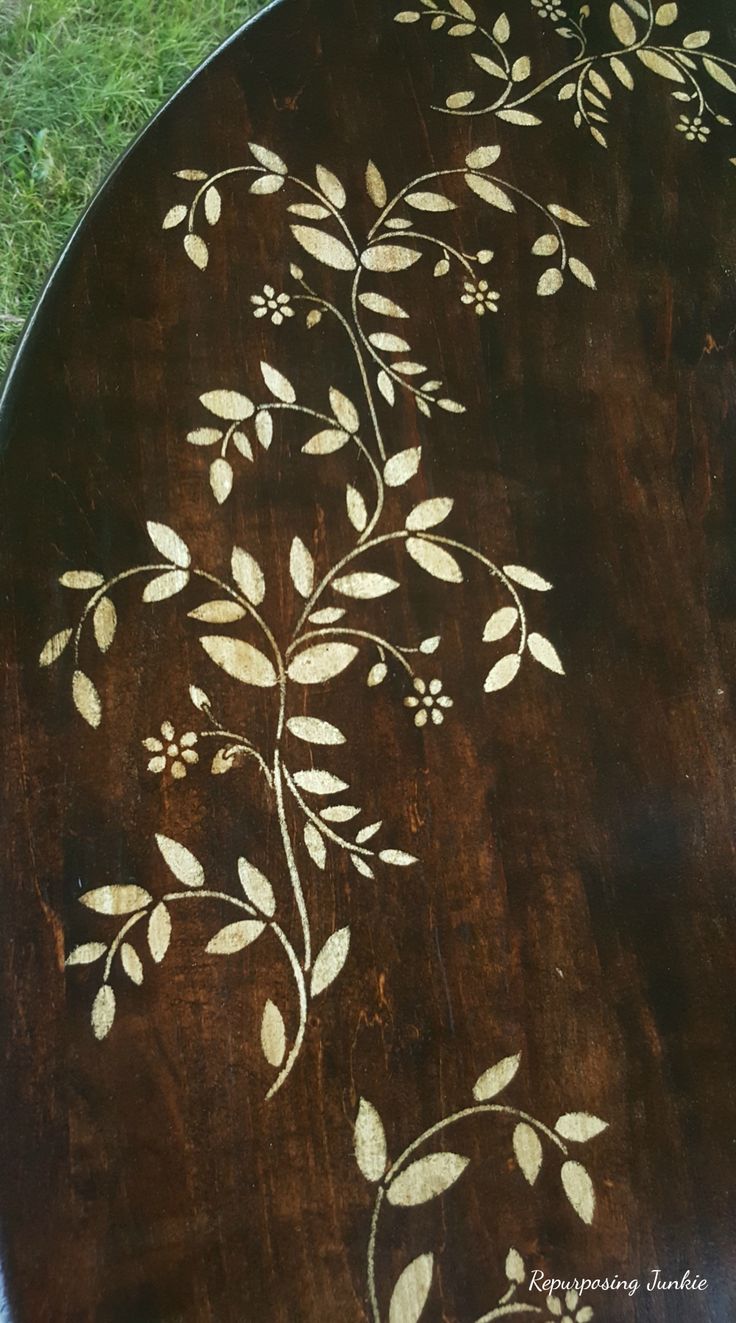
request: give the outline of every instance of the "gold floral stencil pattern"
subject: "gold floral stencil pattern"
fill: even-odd
[[[711,33],[706,27],[682,32],[678,4],[651,0],[624,0],[609,5],[608,21],[615,44],[599,51],[591,49],[587,29],[591,6],[583,3],[574,17],[575,6],[555,0],[530,0],[537,17],[550,24],[573,58],[562,58],[557,68],[540,79],[535,78],[531,58],[514,44],[515,30],[507,13],[492,9],[488,21],[482,16],[487,0],[471,4],[466,0],[421,0],[417,9],[400,8],[394,20],[401,25],[426,21],[434,33],[471,44],[470,58],[485,79],[480,90],[466,88],[448,93],[444,103],[432,108],[446,114],[469,117],[492,115],[505,122],[527,128],[539,126],[547,106],[544,93],[553,93],[560,104],[571,110],[574,128],[585,129],[600,147],[608,147],[608,131],[618,98],[634,91],[639,75],[655,75],[681,109],[675,126],[690,143],[705,143],[715,126],[732,127],[733,121],[720,105],[724,92],[736,95],[736,63],[711,50]]]

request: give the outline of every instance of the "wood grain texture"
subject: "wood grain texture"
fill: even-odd
[[[725,1323],[734,1310],[734,678],[736,674],[736,467],[733,129],[687,143],[664,79],[643,77],[616,105],[606,152],[572,128],[550,93],[538,128],[435,113],[469,54],[420,25],[396,24],[394,4],[283,0],[231,42],[159,116],[101,192],[54,276],[15,365],[0,410],[4,869],[0,905],[3,1054],[0,1140],[2,1251],[12,1318],[20,1323],[308,1323],[370,1319],[366,1258],[374,1193],[355,1163],[352,1132],[361,1097],[378,1108],[393,1159],[434,1123],[471,1104],[474,1081],[498,1060],[522,1053],[507,1100],[551,1125],[569,1111],[604,1117],[609,1128],[583,1149],[598,1195],[592,1227],[565,1200],[554,1154],[530,1188],[513,1157],[509,1117],[471,1115],[445,1141],[472,1164],[449,1192],[414,1209],[385,1207],[375,1257],[381,1319],[400,1273],[420,1254],[436,1255],[425,1323],[476,1323],[503,1294],[509,1246],[555,1277],[706,1276],[706,1293],[585,1294],[597,1317],[625,1323]],[[177,734],[203,728],[187,689],[197,683],[262,746],[274,741],[274,692],[233,681],[203,653],[200,634],[248,632],[199,626],[186,615],[209,597],[190,584],[170,601],[142,606],[138,580],[117,591],[118,635],[104,657],[87,637],[80,655],[102,698],[103,724],[91,730],[71,703],[71,657],[39,670],[43,642],[76,622],[85,595],[60,587],[59,575],[86,567],[108,576],[151,561],[147,519],[182,533],[198,564],[227,579],[233,545],[249,549],[265,571],[269,627],[286,640],[302,603],[288,570],[295,536],[325,570],[351,547],[344,487],[367,478],[350,447],[319,461],[300,450],[308,436],[298,418],[277,419],[273,445],[237,460],[233,494],[219,506],[208,485],[209,453],[185,441],[191,429],[212,424],[198,398],[218,388],[263,399],[262,360],[287,373],[300,399],[323,411],[332,385],[357,402],[363,388],[354,353],[332,318],[306,331],[303,306],[283,327],[253,316],[252,294],[294,287],[288,268],[297,261],[324,298],[342,307],[351,277],[315,263],[294,241],[286,200],[223,184],[222,220],[207,233],[209,267],[199,272],[161,220],[192,191],[173,171],[229,169],[247,162],[249,141],[276,151],[303,180],[322,163],[345,184],[349,225],[364,236],[377,215],[363,185],[367,160],[375,161],[392,192],[428,171],[463,168],[468,151],[500,143],[499,175],[544,203],[554,198],[591,222],[574,233],[575,250],[596,275],[597,292],[569,279],[555,298],[538,298],[537,212],[505,215],[466,192],[450,217],[425,222],[463,251],[495,250],[483,275],[500,295],[497,311],[478,318],[461,303],[462,279],[433,277],[427,260],[379,285],[413,315],[392,325],[468,411],[422,418],[407,395],[377,405],[388,454],[422,445],[418,476],[387,493],[386,519],[396,528],[420,499],[454,498],[448,535],[480,546],[495,564],[532,566],[555,590],[527,595],[530,627],[555,640],[565,678],[527,660],[509,689],[484,694],[485,676],[504,648],[480,641],[487,616],[507,602],[478,566],[464,561],[462,586],[431,579],[393,543],[378,548],[364,567],[400,582],[400,591],[350,609],[357,626],[406,643],[441,634],[441,650],[419,660],[426,681],[438,675],[454,703],[441,727],[415,728],[400,666],[369,688],[370,651],[290,710],[337,724],[349,743],[316,753],[362,806],[361,825],[382,819],[381,847],[410,852],[420,863],[360,876],[344,853],[329,848],[326,870],[309,865],[293,800],[285,812],[302,871],[315,948],[349,925],[350,955],[334,987],[310,1003],[302,1052],[281,1092],[263,1102],[275,1074],[259,1046],[265,999],[280,1005],[293,1037],[295,1009],[289,963],[270,937],[228,958],[205,952],[224,920],[216,901],[172,907],[173,941],[161,966],[146,956],[143,986],[116,976],[117,1019],[101,1043],[88,1023],[100,970],[63,967],[77,943],[110,940],[119,924],[79,905],[92,887],[140,885],[157,898],[173,888],[155,834],[184,843],[204,865],[208,887],[240,894],[236,860],[244,855],[273,882],[282,928],[301,955],[300,927],[266,779],[252,763],[212,777],[212,741],[182,779],[147,771],[142,743],[170,719]],[[544,69],[554,37],[529,6],[517,6],[521,47]],[[729,6],[708,3],[714,49],[733,56]],[[286,736],[290,768],[309,767],[310,747]],[[699,27],[703,6],[682,4]]]

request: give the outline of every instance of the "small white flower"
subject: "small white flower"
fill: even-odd
[[[682,113],[679,118],[676,128],[683,133],[688,141],[697,141],[702,143],[706,142],[710,134],[710,128],[702,122],[702,116],[696,116],[692,119]]]
[[[419,728],[425,727],[430,717],[433,723],[438,726],[444,722],[444,713],[442,709],[448,709],[453,706],[453,700],[442,693],[442,682],[438,679],[431,680],[428,687],[423,679],[416,677],[413,682],[415,693],[405,698],[404,704],[407,708],[415,710],[414,721],[415,726]]]
[[[540,18],[554,21],[558,21],[566,17],[565,9],[555,0],[532,0],[532,5],[537,11]]]
[[[580,1303],[579,1293],[575,1290],[566,1292],[564,1303],[559,1297],[551,1295],[546,1302],[550,1317],[556,1323],[590,1323],[594,1316],[593,1310],[589,1306],[579,1307]]]
[[[277,326],[281,325],[284,320],[294,316],[294,310],[291,306],[291,300],[289,295],[285,293],[276,294],[274,287],[265,284],[262,295],[251,295],[251,302],[253,306],[253,315],[257,318],[263,318],[270,314],[272,323]]]
[[[142,741],[144,748],[154,755],[147,764],[147,770],[154,774],[162,774],[170,763],[171,775],[176,779],[183,779],[187,774],[187,765],[193,765],[199,762],[199,756],[194,747],[198,742],[198,735],[192,731],[187,732],[177,740],[174,727],[170,721],[164,721],[161,727],[161,738],[149,737]]]
[[[477,315],[482,316],[488,311],[497,313],[500,295],[498,291],[490,290],[487,280],[482,280],[476,285],[468,280],[464,284],[464,292],[460,301],[465,305],[473,306]]]

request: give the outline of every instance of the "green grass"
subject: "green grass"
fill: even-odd
[[[0,0],[0,376],[7,363],[24,321],[59,251],[104,174],[163,101],[219,42],[262,6],[260,0],[93,0]]]

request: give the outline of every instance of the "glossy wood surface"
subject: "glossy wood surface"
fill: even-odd
[[[617,87],[605,151],[573,125],[554,88],[540,98],[538,127],[433,111],[457,87],[475,86],[470,41],[394,19],[398,4],[282,0],[223,49],[154,122],[102,191],[56,271],[11,374],[1,408],[3,881],[0,902],[3,1061],[0,1142],[2,1255],[12,1323],[355,1323],[372,1318],[367,1257],[375,1191],[354,1160],[354,1126],[361,1097],[379,1110],[393,1158],[438,1121],[473,1104],[473,1084],[493,1064],[520,1053],[519,1071],[498,1100],[553,1126],[560,1114],[594,1114],[609,1127],[573,1152],[596,1186],[592,1226],[575,1213],[560,1184],[561,1153],[549,1142],[536,1184],[525,1182],[511,1143],[518,1117],[475,1112],[421,1150],[457,1152],[472,1161],[452,1189],[411,1209],[384,1203],[373,1266],[381,1321],[401,1272],[421,1254],[435,1254],[423,1323],[474,1323],[499,1307],[509,1247],[549,1276],[642,1279],[638,1293],[584,1292],[600,1323],[724,1323],[735,1315],[734,1140],[736,517],[734,130],[720,125],[702,145],[677,132],[670,82],[641,66],[633,93]],[[77,944],[112,940],[121,922],[79,905],[91,888],[140,885],[156,899],[173,889],[155,834],[183,843],[203,864],[207,888],[242,896],[236,861],[245,856],[273,883],[280,925],[304,967],[300,922],[267,779],[248,756],[225,776],[209,772],[218,743],[201,738],[185,779],[148,771],[143,741],[170,720],[178,734],[207,726],[187,692],[201,686],[227,728],[273,748],[277,690],[238,683],[204,655],[202,634],[259,640],[250,623],[205,628],[187,615],[219,591],[194,582],[163,602],[142,605],[140,578],[116,590],[117,638],[104,656],[87,631],[79,658],[100,696],[104,720],[93,729],[73,707],[71,652],[39,669],[44,641],[77,622],[86,596],[58,584],[69,570],[113,575],[153,561],[146,520],[174,528],[206,571],[228,581],[233,546],[248,549],[265,572],[264,616],[283,647],[304,604],[288,570],[296,536],[324,574],[356,540],[345,513],[346,483],[369,495],[369,467],[350,445],[319,459],[302,451],[312,421],[284,412],[268,452],[245,424],[256,459],[233,455],[233,493],[219,505],[207,480],[212,453],[185,440],[214,421],[198,397],[217,389],[268,399],[261,361],[286,374],[303,404],[329,414],[332,387],[366,414],[365,388],[350,338],[329,310],[307,330],[307,301],[281,326],[253,315],[264,285],[299,295],[290,264],[349,320],[351,275],[316,261],[295,240],[289,186],[259,197],[241,175],[221,180],[222,219],[207,229],[208,269],[200,271],[161,220],[196,188],[173,172],[254,166],[247,143],[263,144],[312,186],[320,163],[345,185],[344,219],[363,242],[378,213],[364,185],[370,159],[394,192],[427,173],[456,169],[440,186],[458,209],[412,222],[462,252],[495,251],[479,274],[501,298],[482,318],[462,303],[463,272],[434,277],[435,255],[363,283],[411,311],[411,318],[365,324],[400,335],[466,412],[419,412],[405,390],[389,408],[364,352],[386,455],[422,446],[420,471],[388,492],[381,528],[400,529],[417,502],[449,496],[456,504],[439,533],[479,548],[497,566],[528,566],[555,590],[523,592],[530,630],[554,640],[564,677],[527,656],[512,685],[485,693],[486,675],[508,648],[481,639],[488,616],[508,603],[502,584],[465,557],[461,585],[428,575],[396,541],[378,545],[361,566],[401,585],[380,601],[343,601],[355,627],[410,646],[441,635],[439,651],[410,658],[422,678],[439,677],[454,703],[441,726],[414,727],[410,682],[394,660],[382,686],[364,682],[379,658],[369,644],[328,686],[290,685],[290,711],[334,723],[348,742],[324,749],[285,735],[283,757],[290,769],[328,767],[380,833],[370,848],[408,852],[417,864],[372,863],[367,877],[329,839],[324,870],[305,851],[298,803],[284,809],[317,950],[349,926],[350,953],[333,986],[310,1000],[301,1052],[279,1093],[263,1101],[277,1074],[260,1047],[264,1003],[279,1005],[291,1044],[298,1014],[288,958],[269,934],[228,958],[205,951],[227,916],[215,900],[172,906],[172,946],[157,965],[138,929],[143,986],[115,972],[116,1022],[100,1042],[89,1027],[100,967],[63,967]],[[492,173],[545,205],[551,198],[591,223],[564,231],[598,289],[568,276],[555,297],[538,297],[540,211],[520,200],[513,215],[464,187],[465,155],[488,143],[503,148]],[[562,41],[528,4],[513,6],[509,51],[548,69]],[[682,4],[677,36],[706,25],[720,55],[735,55],[728,3]],[[707,1278],[704,1292],[646,1292],[652,1269]],[[609,48],[608,6],[593,6],[591,46]],[[522,1286],[544,1323],[555,1314]]]

